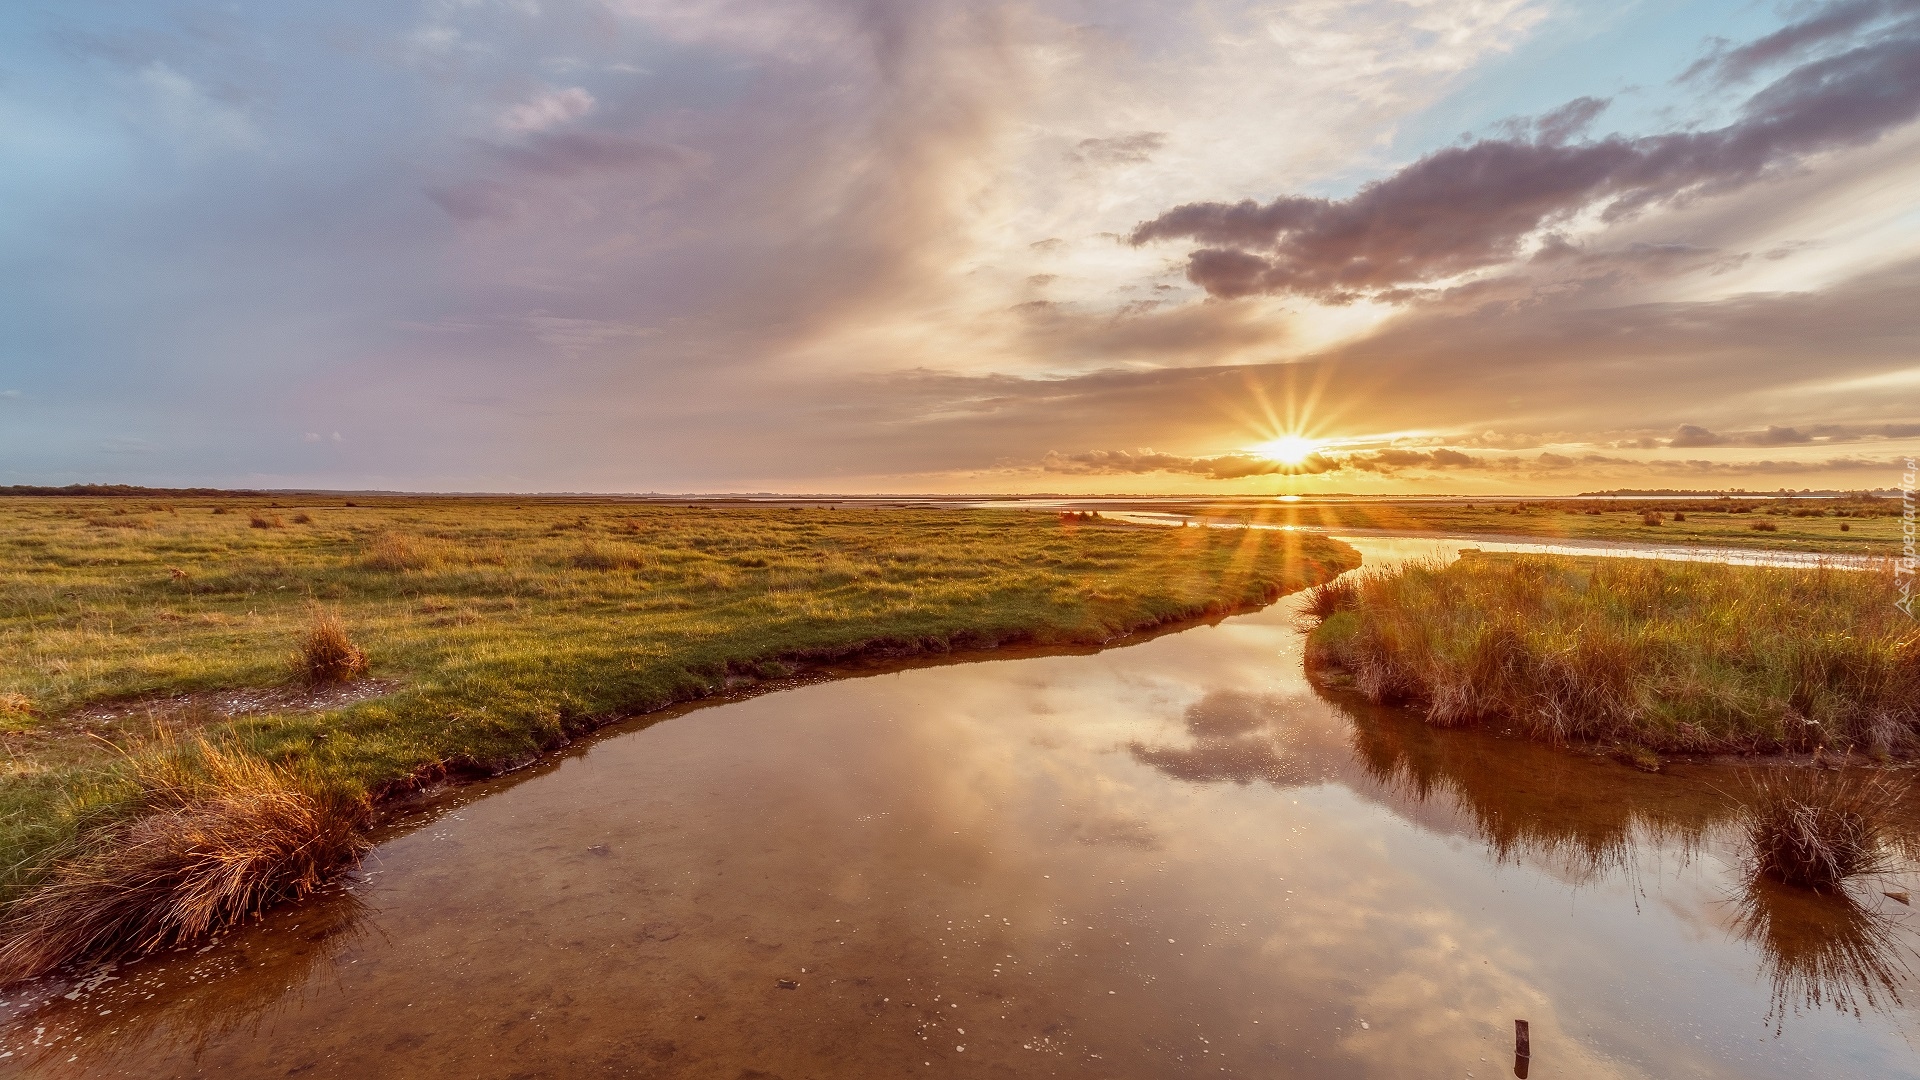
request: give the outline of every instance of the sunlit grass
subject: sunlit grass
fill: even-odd
[[[1617,740],[1639,747],[1676,751],[1857,750],[1880,755],[1911,751],[1920,732],[1920,629],[1894,604],[1900,595],[1892,572],[1731,566],[1707,563],[1470,554],[1450,566],[1416,563],[1358,576],[1311,603],[1324,617],[1308,638],[1310,661],[1343,671],[1372,699],[1422,702],[1435,723],[1491,720],[1551,740]]]

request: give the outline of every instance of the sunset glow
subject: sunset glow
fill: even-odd
[[[289,487],[658,492],[1573,492],[1604,489],[1883,488],[1920,452],[1920,383],[1907,377],[1919,342],[1920,26],[1901,4],[1575,4],[1535,0],[1391,0],[1362,4],[776,0],[390,4],[343,0],[319,30],[260,5],[223,8],[218,31],[160,4],[25,6],[0,14],[9,287],[0,298],[0,483],[101,481]],[[1368,433],[1431,433],[1386,444]]]
[[[1321,449],[1321,445],[1312,439],[1296,435],[1289,435],[1255,446],[1253,451],[1256,455],[1281,464],[1295,466],[1300,465]]]

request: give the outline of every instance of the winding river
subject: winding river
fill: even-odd
[[[195,950],[118,968],[0,1003],[0,1070],[35,1076],[864,1078],[905,1077],[1676,1078],[1920,1077],[1914,916],[1885,892],[1915,891],[1912,873],[1873,883],[1854,906],[1741,887],[1723,768],[1677,766],[1662,776],[1476,731],[1434,731],[1408,715],[1319,691],[1303,677],[1296,598],[1264,610],[1090,654],[991,653],[983,662],[854,670],[757,696],[660,714],[580,744],[554,762],[429,800],[386,830],[376,851],[343,887]],[[1370,565],[1458,550],[1459,542],[1354,538]],[[1514,1060],[1514,1020],[1530,1022],[1531,1058]]]

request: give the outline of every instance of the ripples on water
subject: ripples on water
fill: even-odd
[[[207,946],[8,999],[0,1068],[37,1075],[866,1077],[989,1076],[1488,1077],[1513,1074],[1513,1020],[1531,1021],[1531,1077],[1920,1077],[1911,983],[1913,916],[1884,892],[1912,891],[1909,872],[1827,899],[1742,881],[1726,771],[1683,766],[1659,776],[1481,732],[1445,731],[1305,681],[1291,603],[1262,612],[1096,654],[1039,656],[875,672],[677,713],[583,745],[558,762],[447,796],[396,826],[349,886]],[[1359,540],[1370,562],[1429,554],[1433,546]]]

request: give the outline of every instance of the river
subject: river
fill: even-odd
[[[440,795],[383,829],[377,849],[341,887],[193,950],[126,965],[0,1003],[0,1069],[33,1076],[865,1078],[869,1077],[1258,1078],[1689,1078],[1920,1077],[1912,915],[1885,892],[1915,891],[1911,872],[1873,883],[1854,906],[1742,886],[1723,767],[1677,766],[1659,775],[1486,732],[1433,730],[1408,714],[1321,691],[1304,677],[1295,597],[1266,609],[1096,652],[1046,655],[1001,651],[972,662],[844,670],[743,699],[679,709],[609,731],[536,768]],[[1355,537],[1370,566],[1480,545]],[[1532,1057],[1515,1062],[1514,1020],[1529,1021]]]

